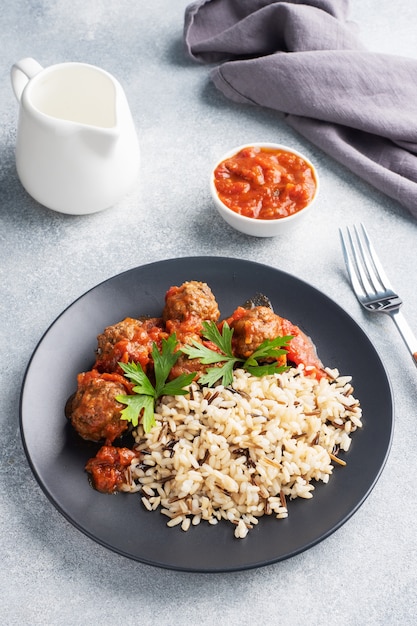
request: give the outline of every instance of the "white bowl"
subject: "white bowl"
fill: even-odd
[[[316,169],[310,161],[301,153],[287,146],[275,143],[263,142],[254,142],[237,147],[224,154],[214,166],[211,174],[210,183],[210,190],[217,210],[224,220],[231,226],[237,230],[245,234],[258,237],[271,237],[286,233],[296,225],[311,208],[318,194],[319,188],[319,182]],[[256,147],[281,150],[291,153],[303,159],[313,172],[316,184],[314,195],[306,206],[291,215],[274,219],[261,219],[242,215],[227,206],[219,197],[216,187],[214,174],[216,169],[223,161],[232,157],[242,150],[251,147]]]

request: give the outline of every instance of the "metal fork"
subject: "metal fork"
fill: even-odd
[[[387,313],[396,325],[416,365],[417,365],[417,340],[400,310],[403,303],[401,299],[393,289],[377,256],[364,225],[360,224],[359,226],[346,227],[346,232],[340,229],[342,248],[348,274],[355,294],[359,302],[367,311]]]

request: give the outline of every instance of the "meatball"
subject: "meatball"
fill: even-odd
[[[101,372],[121,372],[118,363],[132,361],[140,363],[144,370],[149,363],[153,342],[158,342],[165,334],[163,330],[163,321],[159,318],[150,318],[141,320],[130,318],[126,318],[116,324],[106,328],[103,333],[98,336],[97,356],[94,368]]]
[[[163,321],[172,320],[183,322],[192,317],[202,320],[208,320],[218,321],[220,314],[216,300],[210,288],[206,283],[195,281],[184,282],[180,287],[174,286],[167,291],[165,299],[165,306],[163,312]]]
[[[218,305],[210,288],[206,283],[195,281],[184,282],[181,286],[173,286],[167,291],[165,299],[165,306],[163,312],[163,319],[165,322],[167,331],[171,334],[175,332],[178,340],[182,343],[190,343],[194,340],[198,340],[201,334],[202,324],[203,321],[217,321],[220,316]]]
[[[273,339],[277,337],[293,336],[287,345],[287,360],[296,365],[303,363],[306,367],[306,371],[317,378],[324,376],[323,365],[316,352],[315,347],[310,338],[297,326],[288,320],[279,316],[273,312],[271,308],[263,306],[256,306],[250,309],[238,308],[228,321],[230,327],[234,329],[232,340],[233,351],[236,356],[242,358],[248,358],[266,339]]]
[[[281,328],[281,318],[273,312],[270,308],[263,306],[257,306],[250,309],[244,309],[240,307],[236,310],[229,323],[230,327],[234,329],[232,341],[233,349],[236,356],[242,358],[247,358],[267,339],[273,339],[282,335]]]
[[[66,414],[72,425],[79,435],[84,439],[97,442],[103,440],[110,443],[125,432],[128,426],[127,421],[120,419],[120,414],[124,406],[115,399],[119,395],[126,394],[126,387],[120,382],[103,377],[98,372],[92,371],[79,374],[77,391],[67,404]]]

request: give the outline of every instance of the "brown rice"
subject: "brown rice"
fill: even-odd
[[[235,370],[232,387],[203,388],[194,382],[186,396],[165,396],[157,406],[155,416],[157,423],[147,435],[140,426],[135,433],[136,448],[143,452],[140,461],[132,464],[131,471],[132,482],[123,486],[125,491],[141,491],[143,505],[150,511],[159,510],[168,517],[168,527],[178,526],[185,531],[202,521],[215,524],[223,519],[233,523],[235,537],[242,539],[264,514],[279,518],[288,517],[287,501],[298,497],[311,499],[315,481],[328,482],[333,470],[332,461],[344,464],[337,455],[339,450],[347,451],[351,443],[351,434],[362,425],[360,404],[354,397],[350,376],[339,376],[338,370],[326,370],[328,376],[318,381],[305,373],[303,365],[283,373],[257,378],[242,370]]]

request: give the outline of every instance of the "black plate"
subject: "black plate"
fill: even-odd
[[[55,507],[76,527],[97,542],[118,553],[145,563],[178,570],[208,572],[231,571],[258,567],[288,558],[313,546],[339,528],[362,504],[374,486],[385,464],[390,448],[393,426],[393,408],[390,384],[381,360],[364,332],[337,304],[311,286],[285,273],[264,265],[242,260],[216,257],[192,257],[157,262],[122,273],[100,284],[79,298],[62,313],[43,336],[28,365],[21,396],[21,433],[28,460],[38,482]],[[218,301],[222,316],[227,316],[239,305],[259,291],[269,296],[276,312],[298,325],[313,338],[324,363],[354,377],[355,396],[360,399],[363,408],[364,428],[354,434],[350,451],[344,457],[347,461],[346,467],[336,467],[328,485],[318,485],[311,500],[298,499],[289,503],[289,517],[283,521],[265,516],[243,541],[234,538],[232,525],[226,522],[213,526],[203,523],[187,532],[166,527],[166,516],[144,510],[138,494],[102,495],[91,488],[83,468],[88,458],[95,454],[97,446],[83,441],[69,427],[64,416],[64,404],[76,387],[76,373],[91,369],[98,334],[107,326],[128,316],[161,315],[166,289],[187,280],[202,280],[210,285]]]

